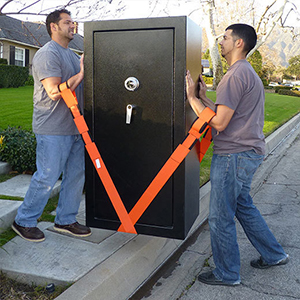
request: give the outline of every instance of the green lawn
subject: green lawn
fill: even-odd
[[[0,89],[1,112],[0,113],[0,129],[5,129],[9,126],[20,126],[25,129],[31,129],[32,115],[33,106],[32,103],[33,87],[28,86],[26,87],[4,89]],[[300,112],[300,97],[280,95],[273,93],[266,93],[265,112],[265,119],[264,134],[267,136],[295,115]],[[212,154],[212,148],[211,146],[202,162],[200,170],[200,183],[203,184],[208,180],[209,176],[210,163]],[[215,101],[216,97],[216,92],[208,92],[207,94],[209,98]]]
[[[0,101],[1,105],[0,116],[0,130],[6,129],[8,126],[15,127],[21,126],[23,129],[32,130],[32,125],[33,99],[33,86],[24,86],[26,87],[12,88],[4,88],[0,89]]]
[[[272,132],[285,123],[294,116],[300,112],[300,97],[296,97],[283,95],[280,95],[276,93],[265,93],[265,122],[263,131],[266,137],[272,133]],[[211,100],[215,101],[216,97],[216,92],[207,92],[207,95]]]
[[[269,135],[279,127],[285,123],[294,116],[300,112],[300,97],[296,97],[276,94],[266,94],[265,111],[265,117],[264,132],[265,136]]]

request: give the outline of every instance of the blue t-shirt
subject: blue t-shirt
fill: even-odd
[[[264,102],[265,98],[263,85],[261,80],[247,60],[242,59],[234,63],[228,70],[220,82],[217,88],[217,96],[216,105],[224,105],[234,110],[233,116],[225,130],[217,134],[213,129],[214,153],[217,154],[236,153],[251,150],[255,150],[256,153],[263,155],[265,152],[265,143],[263,131],[264,121]]]
[[[46,135],[73,135],[78,134],[78,131],[73,120],[72,114],[62,98],[56,102],[49,98],[41,82],[44,79],[51,77],[61,77],[61,82],[63,83],[73,76],[80,72],[80,56],[78,55],[68,48],[64,48],[54,41],[52,40],[38,50],[33,59],[32,67],[34,82],[34,89],[33,102],[34,106],[33,115],[33,120],[32,125],[34,133]],[[83,83],[81,83],[75,91],[80,108],[83,109]]]

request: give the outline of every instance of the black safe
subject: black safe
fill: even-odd
[[[99,151],[128,213],[132,209],[143,193],[177,146],[182,143],[196,117],[185,99],[185,80],[186,70],[189,69],[194,79],[201,73],[201,28],[188,18],[189,17],[175,17],[87,22],[84,26],[85,77],[84,81],[85,97],[85,117],[91,136]],[[196,150],[192,150],[137,222],[135,226],[137,233],[179,239],[185,238],[199,213],[199,163]],[[91,227],[117,230],[121,223],[88,155],[86,161],[86,224]]]

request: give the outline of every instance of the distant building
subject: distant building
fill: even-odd
[[[31,66],[33,57],[36,52],[50,40],[50,37],[47,31],[45,23],[26,22],[3,15],[0,15],[0,58],[7,59],[9,65],[28,66],[31,75]],[[73,40],[69,44],[69,48],[79,54],[83,53],[83,37],[76,33]]]
[[[208,59],[203,59],[201,60],[202,68],[202,74],[206,76],[213,76],[213,73],[210,67],[210,64]]]

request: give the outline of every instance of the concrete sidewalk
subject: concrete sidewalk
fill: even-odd
[[[196,281],[188,291],[184,292],[186,285],[191,285],[207,259],[211,266],[209,235],[207,225],[203,224],[207,218],[210,184],[206,184],[200,191],[200,214],[193,227],[188,238],[184,241],[140,235],[134,235],[106,230],[92,229],[93,234],[89,238],[80,239],[54,232],[52,223],[39,223],[40,228],[44,230],[47,239],[41,243],[32,243],[16,237],[0,250],[0,268],[3,272],[24,282],[39,284],[45,284],[49,283],[62,284],[75,283],[56,299],[61,300],[78,299],[97,300],[126,299],[130,298],[139,299],[147,287],[146,282],[162,267],[171,266],[170,276],[158,281],[154,288],[150,289],[147,299],[177,299],[184,291],[183,299],[217,299],[219,295],[203,294],[204,291],[219,290],[222,294],[222,299],[230,299],[223,295],[223,287],[213,288],[204,286]],[[298,144],[296,138],[299,133],[299,127],[300,116],[298,115],[267,139],[268,153],[271,153],[259,169],[253,183],[254,201],[261,201],[261,210],[270,226],[291,257],[291,263],[279,269],[262,272],[249,268],[249,260],[257,256],[239,228],[239,238],[242,242],[241,247],[243,288],[257,282],[260,286],[259,291],[264,289],[262,285],[264,277],[267,291],[281,287],[277,281],[275,286],[271,283],[276,279],[281,280],[280,270],[295,271],[300,257],[296,252],[300,245],[296,233],[299,226],[293,223],[299,215],[299,207],[297,207],[297,194],[299,186],[286,186],[293,183],[291,176],[299,182],[299,170],[296,165],[300,158],[299,154],[291,164],[296,170],[283,172],[280,168],[287,167],[288,163],[283,158],[293,157]],[[22,175],[0,184],[0,194],[7,194],[13,196],[19,191],[19,187],[26,185],[25,193],[31,177],[26,175]],[[14,201],[0,200],[0,211],[5,211],[0,217],[1,221],[5,219],[5,223],[0,223],[0,227],[8,227],[12,223],[17,207],[21,203]],[[84,223],[85,216],[84,200],[77,221]],[[274,271],[279,275],[268,282],[269,276],[263,275]],[[173,265],[165,262],[174,255],[178,259]],[[291,282],[291,275],[285,274],[285,282]],[[292,291],[297,294],[297,288],[287,290],[287,295]],[[273,149],[285,138],[285,142],[275,150]],[[280,218],[284,211],[283,217],[289,222],[284,223]],[[288,299],[286,298],[261,298],[256,299]],[[27,184],[19,184],[22,177],[23,183],[27,180]],[[277,184],[271,184],[270,180],[276,180]],[[282,191],[276,189],[280,187],[287,187]],[[141,286],[145,287],[133,296]],[[251,299],[241,298],[235,294],[235,299]],[[282,165],[277,163],[282,159]],[[290,247],[294,242],[295,248]],[[182,252],[185,246],[187,251]],[[289,182],[284,176],[285,172]]]

